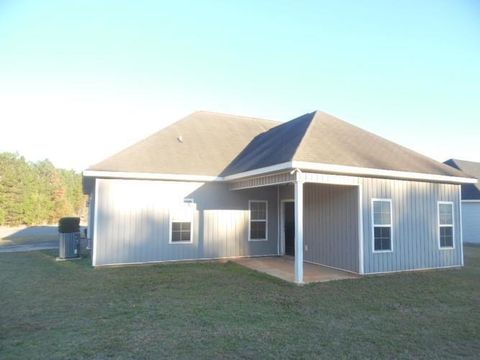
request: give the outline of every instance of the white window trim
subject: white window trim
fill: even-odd
[[[268,201],[266,200],[250,200],[249,199],[248,204],[249,209],[248,214],[249,219],[248,220],[248,241],[256,242],[259,241],[268,241]],[[265,216],[266,216],[265,220],[251,220],[251,203],[265,203],[266,205],[266,209]],[[263,239],[251,239],[251,222],[265,222],[266,226],[265,233],[265,238]]]
[[[389,253],[393,252],[394,245],[393,222],[393,213],[392,198],[371,198],[371,221],[372,243],[372,253]],[[374,202],[379,201],[389,202],[390,208],[390,225],[376,225],[374,221]],[[375,250],[375,235],[374,228],[376,227],[389,227],[390,231],[391,245],[389,250]]]
[[[173,218],[172,213],[170,210],[169,217],[169,244],[173,245],[192,244],[193,242],[193,235],[194,237],[193,230],[194,218],[194,214],[192,214],[192,217],[190,223],[190,241],[172,241],[172,227],[173,222],[187,222],[185,221],[173,221]]]
[[[455,227],[454,225],[455,221],[454,206],[454,202],[448,201],[438,201],[437,204],[437,220],[438,246],[439,250],[451,250],[455,249]],[[440,228],[442,227],[452,227],[452,246],[450,247],[442,247],[441,245],[441,241]],[[450,224],[440,224],[440,205],[450,205],[452,210],[452,223]]]

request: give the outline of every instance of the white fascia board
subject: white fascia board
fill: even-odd
[[[223,181],[223,178],[221,177],[202,175],[169,174],[154,173],[134,172],[126,172],[106,171],[88,170],[83,171],[83,176],[88,177],[112,178],[135,179],[167,180],[186,181],[195,181],[204,182],[219,181]]]
[[[476,183],[478,179],[451,176],[430,174],[411,172],[368,168],[340,165],[317,163],[298,161],[291,162],[293,168],[298,168],[304,170],[318,171],[323,172],[345,174],[361,176],[369,176],[400,179],[417,180],[440,182],[455,183],[463,184],[464,183]]]
[[[291,161],[230,175],[224,177],[200,175],[169,174],[134,172],[123,172],[107,171],[85,170],[83,176],[110,178],[141,179],[167,180],[208,182],[215,181],[230,181],[279,171],[295,169],[300,169],[304,171],[315,171],[323,173],[328,173],[359,176],[388,178],[414,180],[462,184],[472,184],[477,183],[477,179],[473,178],[460,177],[401,171],[358,167],[341,165],[318,163],[299,161]]]
[[[227,181],[236,180],[241,178],[250,177],[267,173],[290,169],[292,168],[292,162],[286,162],[282,163],[266,167],[256,169],[244,172],[234,174],[224,177],[224,180]]]
[[[464,203],[480,203],[480,199],[462,199],[461,202]]]

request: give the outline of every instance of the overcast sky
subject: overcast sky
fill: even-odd
[[[0,151],[18,152],[30,160],[50,159],[56,166],[81,170],[196,110],[207,110],[275,119],[284,121],[317,109],[328,112],[356,125],[441,161],[451,157],[480,161],[480,2],[475,0],[429,1],[178,1],[40,1],[0,0]]]

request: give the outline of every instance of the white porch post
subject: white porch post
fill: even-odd
[[[295,282],[298,284],[303,284],[303,251],[304,247],[303,242],[303,185],[304,181],[303,179],[303,175],[298,169],[296,172],[295,190],[294,188],[295,197],[294,195],[295,201]]]

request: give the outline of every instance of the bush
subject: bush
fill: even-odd
[[[78,217],[64,217],[59,220],[59,222],[58,229],[59,233],[72,233],[79,232],[80,230],[80,225],[79,227],[80,222],[80,218]]]

